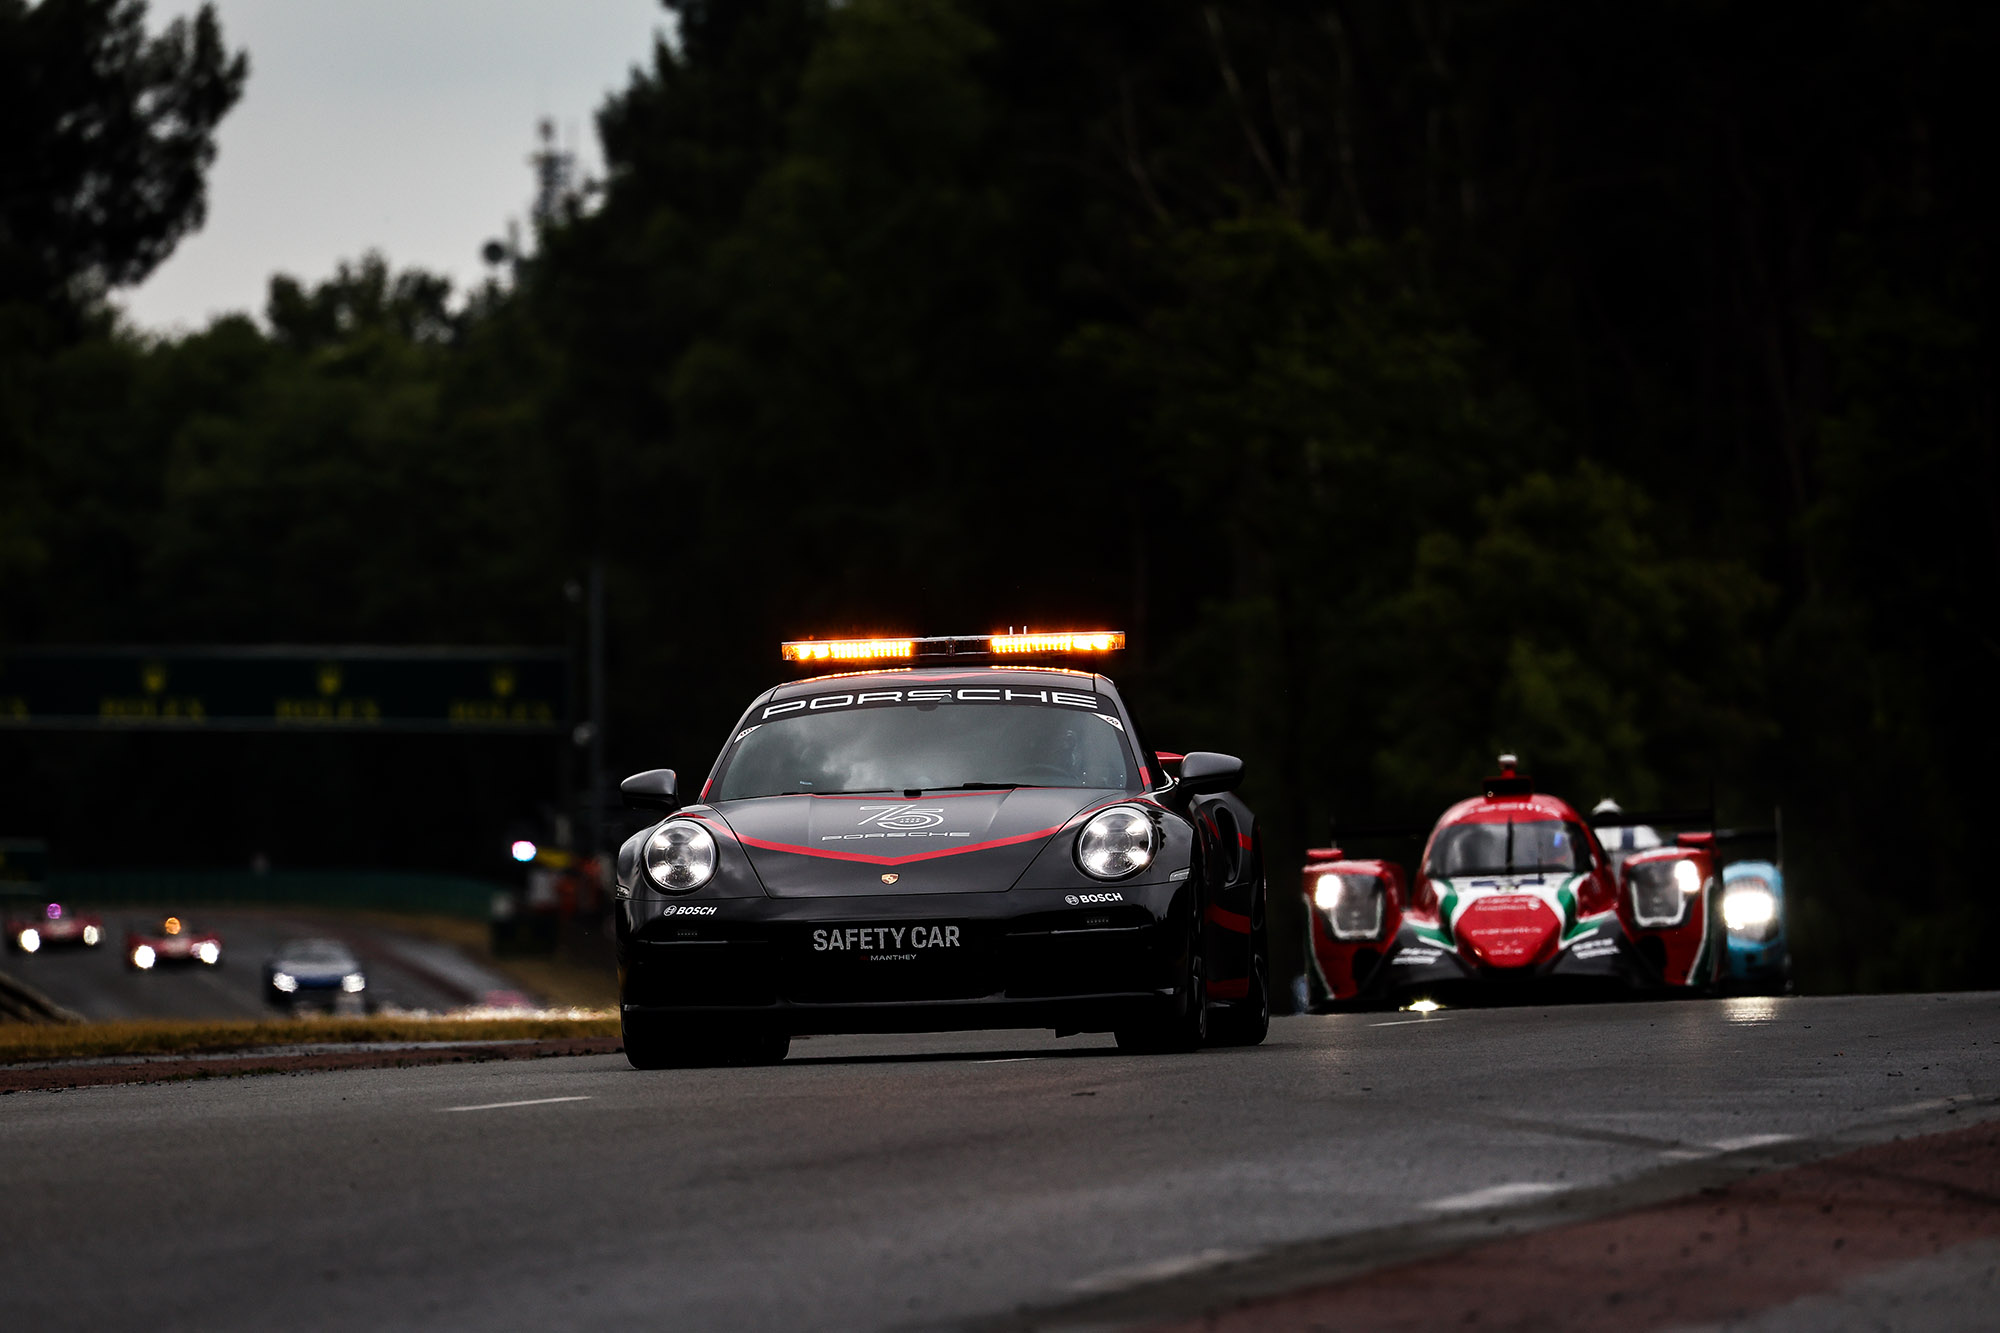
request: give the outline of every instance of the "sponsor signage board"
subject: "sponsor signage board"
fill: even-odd
[[[517,734],[558,734],[568,714],[568,656],[562,649],[273,645],[238,647],[180,646],[159,647],[49,648],[0,651],[0,730],[142,730],[406,732]]]

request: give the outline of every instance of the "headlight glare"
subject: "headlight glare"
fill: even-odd
[[[131,960],[134,966],[143,970],[152,968],[156,961],[156,953],[152,946],[144,944],[140,944],[132,951]]]
[[[34,953],[40,948],[41,942],[39,931],[31,927],[20,931],[17,938],[20,949],[27,953]]]
[[[674,820],[661,825],[648,837],[644,852],[644,862],[648,875],[657,886],[671,892],[684,892],[699,888],[712,878],[717,860],[717,851],[714,837],[700,824],[685,820]]]
[[[1684,859],[1675,863],[1674,875],[1676,883],[1683,893],[1692,895],[1700,890],[1702,881],[1700,873],[1693,861]]]
[[[1087,874],[1099,879],[1119,879],[1141,871],[1151,863],[1158,849],[1158,840],[1154,824],[1145,811],[1133,806],[1115,806],[1098,813],[1087,822],[1078,836],[1076,855],[1078,863]]]
[[[364,975],[359,972],[353,972],[345,975],[342,979],[341,988],[345,993],[354,994],[362,992],[366,984]]]
[[[100,928],[95,925],[86,925],[82,931],[82,939],[86,946],[94,946],[98,944],[101,936]]]
[[[282,993],[294,993],[298,988],[298,983],[296,978],[285,972],[280,971],[272,973],[271,984],[274,989]]]
[[[1374,875],[1328,872],[1319,877],[1314,890],[1314,903],[1324,915],[1335,938],[1345,941],[1373,940],[1382,932],[1386,898],[1380,877]]]
[[[1775,896],[1763,885],[1745,885],[1731,888],[1724,896],[1722,907],[1725,925],[1733,933],[1756,936],[1768,935],[1777,918],[1777,906]]]
[[[218,944],[213,941],[203,941],[195,947],[194,952],[199,961],[207,965],[214,965],[218,962],[221,950]]]

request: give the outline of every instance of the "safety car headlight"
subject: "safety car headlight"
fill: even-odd
[[[662,824],[647,840],[644,857],[647,873],[656,885],[671,892],[686,892],[700,887],[712,879],[717,859],[716,841],[706,828],[692,821],[676,820]]]
[[[1150,864],[1158,849],[1157,835],[1152,821],[1143,810],[1132,806],[1115,806],[1095,814],[1083,827],[1077,839],[1076,860],[1086,873],[1096,878],[1109,880],[1123,878],[1142,870]]]
[[[1722,908],[1725,924],[1731,933],[1757,939],[1767,938],[1774,933],[1777,915],[1776,897],[1762,881],[1748,880],[1731,886],[1724,895]]]
[[[22,951],[28,953],[37,952],[41,945],[41,939],[39,931],[31,927],[22,929],[18,934],[17,941]]]
[[[156,952],[151,945],[140,944],[132,951],[131,960],[134,966],[142,970],[152,968],[157,960]]]
[[[282,993],[294,993],[298,987],[298,982],[296,978],[285,972],[280,971],[272,973],[271,984],[274,989]]]
[[[1329,872],[1319,876],[1314,889],[1314,902],[1324,915],[1335,938],[1346,941],[1375,939],[1382,931],[1385,896],[1380,878],[1374,875]]]
[[[193,952],[200,962],[207,965],[214,965],[218,962],[221,951],[219,945],[213,941],[203,941],[195,947]]]
[[[365,988],[366,984],[364,975],[359,972],[354,972],[345,975],[342,979],[341,988],[345,993],[354,994],[362,992]]]

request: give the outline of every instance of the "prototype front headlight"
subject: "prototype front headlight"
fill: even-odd
[[[298,988],[297,979],[285,972],[280,971],[272,973],[271,984],[274,989],[282,993],[294,993]]]
[[[143,970],[152,968],[156,961],[156,952],[151,945],[140,944],[132,951],[131,960],[134,966]]]
[[[40,932],[33,927],[21,929],[17,938],[20,949],[27,953],[34,953],[40,948],[41,942]]]
[[[220,953],[220,946],[213,941],[204,941],[196,946],[194,952],[199,961],[206,965],[214,965],[219,961]]]
[[[644,854],[645,869],[656,886],[671,892],[684,892],[699,888],[713,877],[718,853],[713,836],[701,825],[690,821],[676,820],[662,825],[648,838]]]
[[[82,938],[85,946],[94,946],[98,944],[101,936],[100,928],[95,925],[86,925],[82,931]]]
[[[1379,935],[1383,923],[1385,896],[1380,878],[1376,875],[1329,873],[1319,876],[1314,889],[1314,902],[1324,915],[1334,936],[1342,941],[1371,940]]]
[[[353,972],[345,975],[342,979],[341,988],[345,993],[353,994],[363,992],[366,984],[364,975],[359,972]]]
[[[1087,822],[1078,837],[1076,855],[1078,863],[1085,872],[1098,879],[1119,879],[1146,869],[1159,849],[1154,823],[1142,809],[1130,806],[1114,806],[1099,813]]]
[[[1762,881],[1747,881],[1730,887],[1724,896],[1722,908],[1725,923],[1730,932],[1754,938],[1768,937],[1773,931],[1777,915],[1776,897]]]

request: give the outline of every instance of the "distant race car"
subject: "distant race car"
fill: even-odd
[[[1616,870],[1583,816],[1557,797],[1537,793],[1509,756],[1502,756],[1502,773],[1486,781],[1484,795],[1451,806],[1429,833],[1413,884],[1394,861],[1346,859],[1337,848],[1310,853],[1303,884],[1309,919],[1309,993],[1316,1007],[1425,1000],[1440,1002],[1641,990],[1688,993],[1712,989],[1721,978],[1722,903],[1712,832],[1683,833],[1672,843],[1630,853]]]
[[[366,975],[347,945],[330,939],[301,939],[283,943],[263,964],[263,992],[268,1003],[289,1010],[303,1004],[322,1005],[330,1009],[365,1006]]]
[[[178,916],[166,916],[154,931],[133,930],[127,933],[125,951],[128,966],[134,970],[147,971],[164,965],[189,964],[214,967],[222,962],[222,938],[214,932],[194,932]]]
[[[77,913],[56,902],[49,902],[19,916],[10,914],[5,924],[5,942],[10,951],[32,954],[43,950],[66,947],[96,948],[103,940],[102,918],[94,913]]]
[[[1792,990],[1791,960],[1785,924],[1784,883],[1781,868],[1770,861],[1748,860],[1725,865],[1721,912],[1726,942],[1723,965],[1724,984],[1727,989],[1755,993],[1782,994]]]
[[[1130,707],[1105,675],[1061,666],[1123,646],[1122,633],[788,642],[784,659],[841,672],[769,688],[750,704],[693,803],[683,805],[675,773],[653,769],[621,784],[628,803],[667,814],[620,848],[616,880],[620,1004],[627,1057],[638,1068],[719,1060],[775,1062],[798,1033],[1048,1027],[1060,1032],[1111,1031],[1126,1049],[1169,1051],[1262,1041],[1269,1019],[1266,896],[1257,823],[1233,792],[1243,765],[1216,752],[1179,756],[1177,777],[1145,746]]]

